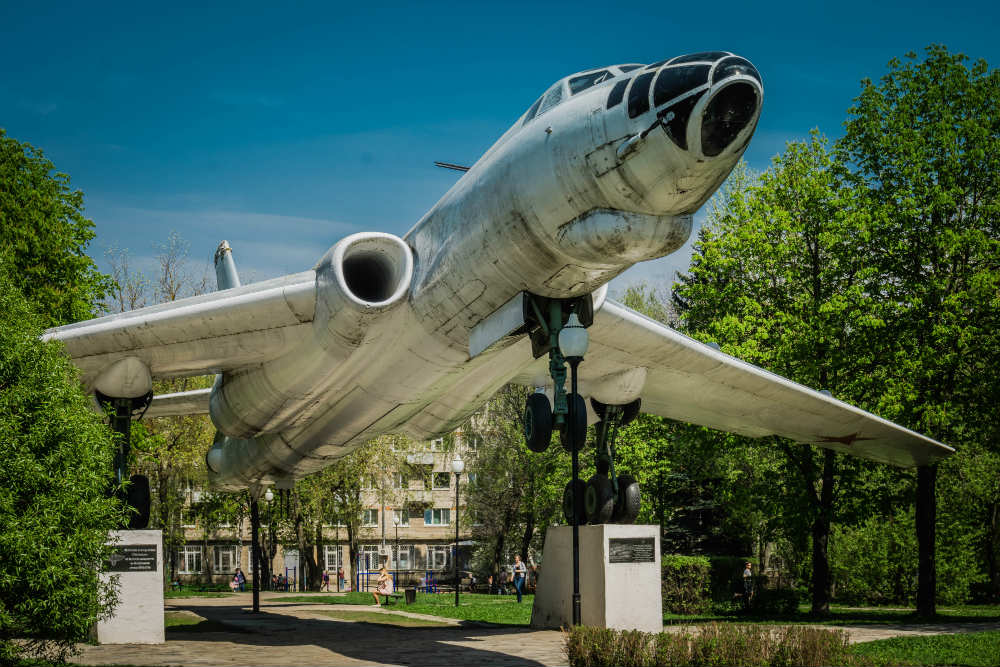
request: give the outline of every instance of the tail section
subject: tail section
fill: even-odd
[[[225,239],[219,245],[215,253],[214,262],[217,279],[217,289],[220,291],[240,286],[241,285],[232,254],[232,249]]]

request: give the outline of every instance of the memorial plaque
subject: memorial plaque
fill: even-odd
[[[609,538],[609,563],[618,563],[655,562],[655,538]]]
[[[157,545],[117,545],[113,547],[113,552],[105,563],[105,570],[111,572],[145,572],[157,570]]]

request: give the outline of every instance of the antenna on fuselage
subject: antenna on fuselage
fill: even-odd
[[[435,161],[434,164],[439,167],[458,171],[465,172],[469,171],[470,167],[445,162]]]

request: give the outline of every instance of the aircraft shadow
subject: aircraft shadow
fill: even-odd
[[[520,667],[542,666],[546,663],[491,648],[456,645],[451,642],[499,642],[515,651],[521,645],[523,636],[537,630],[521,626],[491,626],[474,622],[462,622],[458,625],[445,627],[403,627],[360,621],[343,621],[335,619],[303,618],[267,611],[272,605],[264,606],[258,614],[250,614],[243,608],[226,605],[200,605],[188,607],[173,605],[174,609],[184,609],[232,628],[232,631],[168,633],[168,639],[211,642],[223,640],[248,647],[248,662],[254,663],[253,647],[289,647],[313,645],[356,660],[403,665],[487,664]],[[283,610],[297,605],[282,604]]]

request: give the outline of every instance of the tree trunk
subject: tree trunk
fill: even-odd
[[[936,565],[935,561],[936,519],[936,498],[935,491],[937,465],[918,467],[916,507],[916,526],[919,554],[918,569],[917,614],[923,617],[933,617],[936,613]]]
[[[836,453],[831,450],[824,450],[824,463],[818,512],[812,526],[813,548],[812,560],[813,570],[813,585],[812,614],[817,615],[828,615],[830,610],[831,582],[828,546],[833,506],[833,493],[836,459]]]

